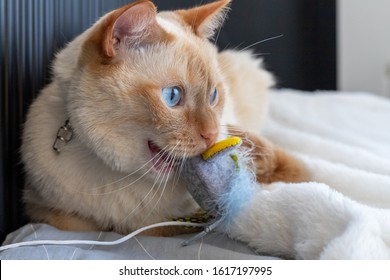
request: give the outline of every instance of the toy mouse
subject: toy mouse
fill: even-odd
[[[198,239],[202,237],[212,230],[219,226],[224,228],[228,224],[234,213],[238,212],[240,208],[240,202],[247,201],[256,184],[254,176],[245,163],[244,156],[239,153],[236,149],[243,143],[239,137],[232,137],[216,143],[201,155],[187,160],[183,169],[183,176],[187,182],[187,188],[195,200],[214,220],[206,227],[204,231],[183,243],[184,246],[188,245]]]

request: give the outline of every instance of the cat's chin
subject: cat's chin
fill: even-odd
[[[151,154],[152,159],[151,159],[153,166],[154,171],[158,172],[169,173],[170,173],[176,170],[176,166],[180,164],[181,160],[177,158],[176,158],[170,153],[165,151],[157,145],[152,141],[149,140],[148,143],[149,150]]]

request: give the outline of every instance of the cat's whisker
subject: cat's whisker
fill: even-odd
[[[180,170],[183,164],[183,163],[186,159],[186,146],[184,146],[184,153],[182,153],[181,157],[178,157],[176,152],[174,156],[177,162],[176,161],[175,168],[175,173],[173,178],[172,191],[175,185],[176,185],[178,180],[179,180],[180,174]],[[179,163],[179,164],[177,163],[178,161]]]
[[[284,36],[282,33],[281,35],[279,35],[267,38],[256,42],[240,50],[240,52],[242,52],[259,44],[272,40],[280,38]]]
[[[163,154],[163,149],[160,151],[153,157],[141,166],[136,170],[129,174],[123,177],[122,178],[110,183],[109,183],[102,187],[104,187],[115,184],[135,174],[140,171],[149,164],[158,156]],[[168,145],[164,148],[166,148],[170,145]]]
[[[240,43],[236,46],[233,48],[231,48],[235,51],[240,51],[240,47],[246,42],[242,42]]]
[[[233,132],[234,135],[235,133],[236,132],[239,137],[248,144],[250,148],[247,147],[246,150],[251,151],[255,148],[256,144],[252,141],[250,137],[246,136],[247,135],[246,131],[245,131],[238,129],[230,129],[231,131],[226,133],[221,132],[223,133],[220,134],[227,135],[225,136],[229,137],[231,136],[231,132]],[[253,154],[253,153],[254,152],[250,153]]]
[[[160,191],[160,195],[154,205],[149,211],[149,214],[144,217],[145,221],[153,212],[161,200],[165,191],[167,185],[169,180],[170,176],[169,172],[163,172],[166,168],[169,169],[175,161],[176,159],[174,155],[173,154],[175,150],[179,144],[179,141],[172,149],[168,154],[168,158],[167,159],[164,163],[164,165],[161,169],[161,173],[163,173],[163,176],[161,180],[157,189],[156,189],[154,194],[149,202],[154,199],[158,192]],[[155,182],[159,180],[159,178],[155,180]],[[163,187],[162,188],[161,192],[160,189],[161,187]]]
[[[231,130],[227,132],[221,132],[222,135],[233,137],[232,136],[244,137],[245,133],[243,131],[237,130]]]
[[[155,193],[155,196],[159,191],[160,191],[160,195],[157,199],[156,203],[155,201],[153,208],[149,210],[149,214],[145,217],[145,219],[149,217],[153,212],[155,209],[159,204],[162,198],[166,188],[169,178],[169,173],[165,173]],[[173,156],[168,164],[169,164],[174,160]],[[162,188],[161,192],[160,189],[162,186]]]
[[[155,188],[159,181],[162,174],[164,177],[164,168],[160,168],[156,176],[153,184],[148,192],[142,199],[132,210],[125,218],[124,217],[120,223],[121,224],[122,224],[145,202],[146,202],[143,206],[145,209],[153,200],[153,199],[158,191],[159,187],[158,186],[156,191]],[[160,151],[163,155],[166,152],[164,148]],[[150,196],[153,191],[154,191],[154,193],[151,198]],[[156,167],[153,164],[152,168]],[[168,145],[167,145],[166,148],[170,146]],[[149,216],[148,214],[147,217]],[[147,200],[148,198],[148,202]]]
[[[145,209],[155,198],[159,191],[161,187],[162,183],[165,179],[164,179],[166,174],[162,172],[161,171],[162,177],[160,175],[158,179],[157,177],[155,181],[151,190],[155,191],[154,192],[152,196],[151,196],[149,200],[144,206]],[[143,220],[141,221],[143,222],[151,215],[159,202],[160,199],[157,199],[157,200],[152,207],[148,209],[148,214],[144,216]],[[158,185],[156,189],[155,188],[156,184],[157,185],[158,182]],[[161,194],[160,197],[162,196]]]
[[[271,53],[252,53],[252,56],[257,57],[259,57],[267,55],[271,55]]]
[[[160,168],[155,178],[154,182],[152,186],[148,192],[137,205],[133,209],[120,223],[121,224],[125,222],[143,203],[144,202],[148,199],[148,201],[143,206],[144,208],[148,206],[152,201],[158,191],[158,189],[161,187],[157,187],[157,191],[156,189],[154,193],[151,198],[150,196],[151,194],[154,190],[156,186],[160,179],[160,178],[162,174],[164,179],[164,170],[165,166],[161,167],[163,168]],[[166,149],[170,146],[168,145],[163,149],[161,150],[162,154],[165,154],[166,153]],[[172,148],[173,150],[178,146],[180,142],[179,142]]]
[[[180,163],[179,168],[177,168],[175,172],[175,176],[173,181],[173,185],[171,189],[173,191],[178,182],[180,178],[180,176],[184,167],[185,162],[187,159],[186,146]]]
[[[166,148],[170,145],[167,145],[153,157],[137,169],[134,171],[117,180],[106,184],[102,186],[91,188],[91,190],[95,190],[105,188],[111,185],[117,184],[118,183],[132,176],[140,171],[153,161],[156,157],[163,155],[164,151],[162,150]]]
[[[149,198],[157,183],[162,173],[163,172],[159,171],[154,182],[152,186],[148,192],[142,199],[132,210],[126,217],[122,219],[122,221],[118,224],[123,224],[144,202],[148,199],[150,200],[146,202],[145,205],[143,205],[144,208],[149,205],[149,204],[152,200],[154,196],[154,195],[149,199]]]
[[[106,195],[114,193],[125,189],[133,185],[139,181],[143,178],[156,167],[153,164],[150,168],[139,177],[130,183],[124,186],[113,190],[100,193],[87,192],[83,192],[79,191],[79,193],[93,195],[99,196],[100,195]],[[162,149],[160,152],[155,155],[152,159],[153,160],[157,158],[157,160],[160,160],[162,157],[163,159],[164,153]],[[99,190],[101,188],[100,186]]]
[[[240,48],[243,43],[244,45],[244,42],[242,42],[233,48],[232,49],[238,52],[243,52],[259,44],[272,40],[280,38],[284,36],[282,33],[281,35],[279,35],[271,37],[258,41],[247,46],[241,49]],[[224,72],[224,70],[228,69],[235,63],[232,61],[225,61],[225,66],[224,64],[221,68],[222,72]],[[259,56],[268,55],[272,54],[270,53],[252,53],[251,55],[255,58]],[[226,46],[224,50],[227,48]]]
[[[225,51],[225,50],[229,49],[230,45],[230,42],[228,42],[224,48],[223,48],[221,52]]]
[[[233,130],[229,129],[229,131],[225,132],[220,132],[221,135],[228,136],[228,137],[231,136],[229,137],[234,136],[242,136],[240,135],[244,134],[244,132],[239,130]]]

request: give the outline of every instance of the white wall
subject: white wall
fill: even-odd
[[[338,26],[338,89],[345,91],[366,91],[388,96],[390,97],[390,0],[338,0],[337,14]]]

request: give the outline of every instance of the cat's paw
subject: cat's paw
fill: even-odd
[[[253,133],[243,131],[236,127],[231,126],[228,131],[232,134],[237,135],[243,140],[243,147],[248,149],[250,158],[252,159],[254,166],[254,171],[256,175],[256,181],[264,183],[270,183],[279,181],[288,182],[301,182],[308,181],[309,176],[306,168],[303,163],[293,156],[284,151],[267,140]]]

